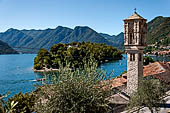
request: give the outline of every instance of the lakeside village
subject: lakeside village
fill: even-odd
[[[3,109],[3,105],[0,105],[0,112],[16,113],[23,112],[32,113],[30,112],[45,113],[69,113],[67,112],[76,113],[118,113],[122,112],[124,113],[131,112],[129,113],[138,112],[153,113],[159,110],[161,112],[168,112],[170,108],[166,107],[168,101],[169,96],[166,95],[169,94],[170,74],[170,62],[160,62],[156,61],[145,66],[143,66],[144,56],[144,49],[147,45],[146,46],[146,41],[147,27],[146,20],[135,11],[133,15],[124,20],[124,44],[127,55],[127,71],[118,77],[107,80],[103,80],[103,73],[96,71],[99,64],[108,60],[114,60],[122,58],[122,53],[113,47],[102,44],[84,43],[72,43],[73,45],[62,44],[58,44],[51,47],[50,52],[44,49],[40,50],[34,61],[34,71],[44,71],[58,70],[59,77],[54,76],[53,80],[59,81],[49,85],[45,85],[37,88],[37,90],[30,94],[19,94],[9,99],[9,103],[5,104]],[[169,54],[170,52],[160,51],[156,51],[158,55]],[[72,67],[79,68],[85,69],[83,70],[67,70]],[[165,105],[165,109],[161,109],[163,103]],[[68,68],[63,68],[67,65],[67,61],[69,65]],[[87,66],[83,66],[84,62],[88,64]],[[93,64],[94,58],[97,64]],[[89,64],[89,58],[91,61]],[[165,102],[165,97],[167,102]],[[60,69],[60,67],[64,67]]]
[[[148,52],[147,50],[146,54],[150,54],[158,56],[170,56],[170,46],[162,46],[158,47],[157,44],[151,44],[153,45],[148,45],[148,48],[152,49]],[[158,49],[155,49],[156,48]]]

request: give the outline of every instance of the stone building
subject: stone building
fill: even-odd
[[[146,22],[147,20],[142,17],[135,11],[133,15],[124,20],[124,43],[127,54],[127,93],[129,96],[135,91],[136,91],[140,82],[142,77],[143,77],[143,52],[146,45],[146,40],[147,26]]]

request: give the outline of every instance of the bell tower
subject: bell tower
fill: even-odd
[[[124,20],[124,43],[125,49],[127,53],[127,93],[129,96],[135,91],[137,91],[137,89],[141,80],[143,76],[143,52],[146,45],[146,40],[147,26],[146,22],[147,20],[142,17],[135,11],[133,15]]]

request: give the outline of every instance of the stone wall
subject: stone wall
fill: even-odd
[[[128,95],[130,95],[135,91],[137,91],[137,89],[142,78],[143,74],[143,51],[139,50],[138,51],[136,50],[128,50],[127,53],[127,91]],[[131,58],[130,54],[135,54],[135,59],[134,61],[130,61],[130,56]],[[141,55],[141,61],[139,60],[140,56],[138,55]]]

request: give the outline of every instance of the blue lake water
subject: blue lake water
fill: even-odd
[[[156,61],[170,61],[170,57],[168,56],[160,56],[150,55],[146,55],[151,57]]]
[[[0,55],[0,94],[7,94],[9,90],[10,91],[10,95],[13,95],[19,92],[29,92],[35,89],[36,88],[32,85],[37,83],[34,80],[40,76],[35,74],[34,73],[32,70],[34,57],[37,55],[33,54],[22,54],[20,55]]]
[[[9,97],[17,93],[21,92],[25,93],[26,92],[30,92],[34,90],[35,90],[34,84],[40,84],[34,80],[37,78],[41,78],[43,76],[36,74],[38,73],[34,73],[32,69],[33,65],[34,57],[35,59],[36,54],[20,54],[18,55],[0,55],[0,94],[7,94],[9,90],[10,92],[10,93]],[[122,60],[118,60],[116,61],[110,62],[103,64],[98,68],[100,68],[105,71],[107,75],[110,75],[111,71],[112,72],[114,73],[110,76],[112,77],[115,77],[119,75],[124,71],[128,69],[126,68],[127,64],[126,59],[127,59],[126,55],[122,55],[124,56]]]
[[[118,76],[123,72],[127,70],[127,56],[125,55],[124,54],[122,60],[118,60],[106,63],[100,65],[99,68],[100,68],[105,72],[107,76],[114,77]]]

